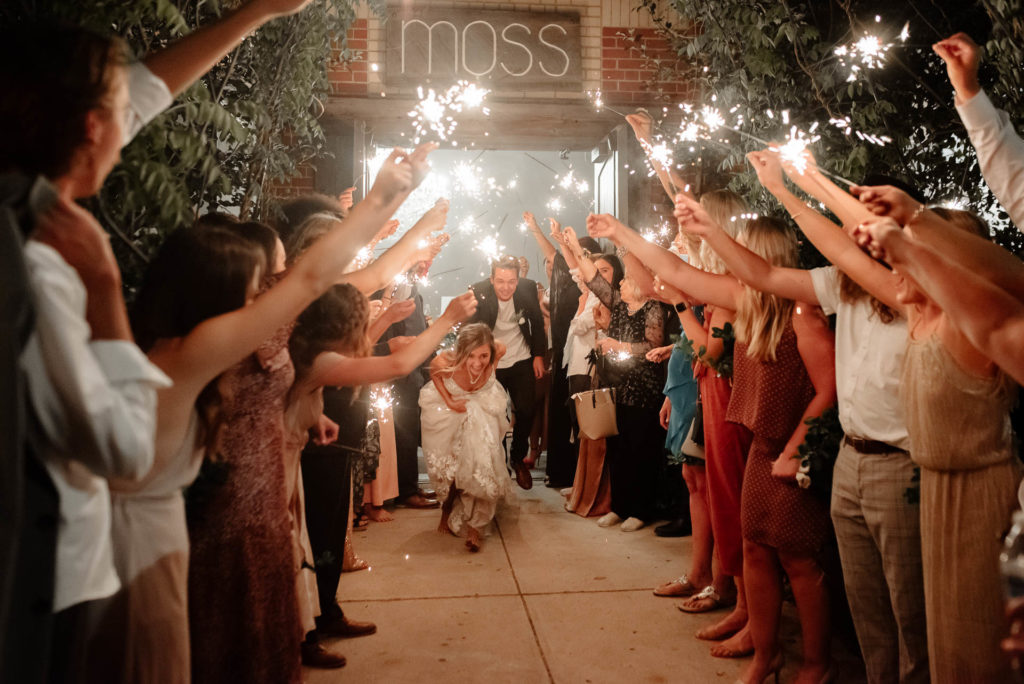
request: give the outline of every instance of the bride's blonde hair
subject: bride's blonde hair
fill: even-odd
[[[763,292],[744,285],[744,291],[736,314],[735,327],[737,340],[747,344],[747,356],[763,361],[775,361],[777,346],[792,315],[795,305],[793,301]],[[768,217],[759,217],[748,222],[741,236],[746,247],[766,260],[773,266],[791,268],[798,265],[798,253],[796,235],[781,221]]]
[[[451,374],[466,361],[473,350],[486,344],[489,348],[491,355],[491,364],[493,364],[496,356],[496,346],[492,330],[484,323],[474,323],[463,326],[458,334],[455,345],[452,351],[453,363],[445,370]]]

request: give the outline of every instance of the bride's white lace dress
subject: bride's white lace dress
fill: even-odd
[[[419,399],[421,410],[421,442],[429,476],[440,500],[445,501],[453,485],[459,492],[449,518],[449,527],[454,534],[464,534],[467,525],[482,532],[493,518],[499,501],[512,493],[511,480],[506,467],[502,441],[508,426],[508,395],[496,380],[492,372],[490,378],[476,391],[468,392],[448,377],[443,382],[453,399],[466,401],[466,412],[460,413],[449,408],[433,383],[429,382],[422,388]]]

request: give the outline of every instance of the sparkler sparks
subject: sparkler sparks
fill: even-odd
[[[496,261],[502,258],[506,249],[499,243],[494,235],[488,235],[478,241],[474,248],[486,256],[489,261]]]
[[[490,91],[462,79],[440,94],[431,88],[425,91],[422,86],[417,88],[418,103],[408,114],[412,121],[415,134],[413,142],[418,145],[422,138],[432,133],[443,141],[449,140],[458,125],[457,115],[468,109],[480,109],[485,116],[489,115],[489,109],[482,105]],[[452,140],[452,146],[457,145],[456,141]]]
[[[820,139],[820,135],[809,135],[796,126],[792,126],[784,144],[769,146],[773,151],[778,152],[782,160],[791,164],[801,175],[806,172],[809,162],[808,157],[805,153],[809,145]]]

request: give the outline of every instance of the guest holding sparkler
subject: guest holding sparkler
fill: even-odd
[[[835,400],[834,345],[827,324],[816,308],[748,289],[730,276],[702,273],[606,214],[590,219],[590,234],[609,238],[635,251],[662,279],[702,302],[737,311],[733,388],[726,419],[743,426],[753,434],[743,479],[741,510],[743,538],[743,580],[748,602],[750,636],[755,650],[754,659],[742,677],[744,682],[759,682],[782,667],[778,632],[782,593],[780,569],[789,577],[801,621],[804,656],[799,681],[816,682],[831,680],[829,604],[823,571],[817,558],[829,534],[828,508],[812,494],[796,487],[795,478],[800,462],[795,456],[807,433],[806,419],[820,416]],[[777,221],[761,218],[748,222],[743,241],[753,250],[777,265],[796,264],[796,237]],[[684,204],[676,211],[682,228],[694,218]]]
[[[1018,391],[1013,380],[964,334],[915,281],[869,258],[844,231],[809,225],[806,234],[824,254],[874,296],[907,318],[909,331],[900,388],[914,463],[920,467],[920,529],[930,673],[933,682],[1009,682],[1009,667],[998,649],[1005,628],[998,565],[999,540],[1010,522],[1021,471],[1014,452],[1009,412]],[[887,188],[856,188],[863,201],[873,205],[885,189],[889,199],[869,208],[825,178],[808,152],[799,168],[784,156],[782,165],[791,181],[832,210],[846,225],[873,224],[879,220],[871,210],[890,214],[922,242],[945,244],[964,264],[973,266],[979,254],[995,252],[991,261],[978,263],[978,272],[999,272],[1005,255],[981,238],[988,230],[981,221],[955,217],[956,227],[919,204],[895,201]],[[1000,276],[1019,291],[1020,264],[1015,262]]]
[[[617,435],[607,438],[607,456],[611,485],[611,511],[597,521],[603,527],[619,524],[622,531],[629,532],[638,530],[654,519],[655,492],[663,458],[665,434],[659,419],[665,375],[664,363],[655,363],[645,359],[648,352],[665,344],[668,310],[663,304],[644,295],[651,290],[651,275],[641,268],[631,268],[622,280],[618,291],[614,290],[582,248],[573,228],[567,228],[562,232],[566,245],[578,263],[582,279],[591,291],[612,314],[607,337],[598,340],[596,346],[600,359],[602,385],[615,387]]]

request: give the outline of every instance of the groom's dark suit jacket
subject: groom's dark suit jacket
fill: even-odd
[[[513,296],[514,311],[522,316],[522,321],[519,325],[525,340],[530,348],[531,356],[536,357],[545,355],[548,347],[536,282],[525,278],[520,278]],[[488,280],[477,282],[472,287],[478,303],[477,311],[469,322],[474,323],[483,323],[493,329],[497,320],[499,302],[492,283]]]

